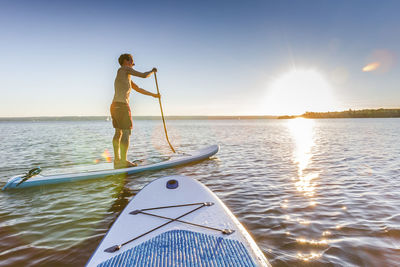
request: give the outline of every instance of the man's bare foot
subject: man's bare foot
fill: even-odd
[[[129,161],[122,162],[124,161],[117,161],[119,162],[114,162],[114,168],[127,168],[139,166],[135,163],[133,163]]]
[[[121,162],[121,160],[119,159],[114,159],[114,169],[117,169]]]

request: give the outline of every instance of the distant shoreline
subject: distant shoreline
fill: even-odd
[[[334,118],[400,118],[400,109],[385,109],[382,108],[378,109],[370,109],[354,110],[350,109],[346,111],[324,112],[307,112],[301,115],[295,116],[291,116],[287,115],[283,116],[279,116],[278,119],[291,119],[300,117],[305,118],[315,119]]]
[[[382,109],[373,109],[353,110],[329,112],[307,112],[301,115],[295,115],[273,116],[268,115],[260,116],[166,116],[166,120],[244,120],[277,119],[283,119],[306,118],[314,119],[335,118],[400,118],[400,109]],[[0,117],[0,122],[9,121],[89,121],[87,120],[102,121],[111,120],[110,116],[59,116],[57,117],[43,116],[41,117]],[[133,120],[160,120],[162,116],[133,116]]]

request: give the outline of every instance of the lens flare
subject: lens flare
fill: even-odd
[[[362,71],[366,72],[370,72],[373,71],[377,73],[385,73],[389,71],[395,66],[397,59],[397,57],[395,53],[387,49],[381,49],[377,50],[374,50],[367,58],[365,62],[370,63],[363,67]]]
[[[363,67],[362,71],[364,72],[368,72],[376,70],[380,67],[381,63],[379,62],[372,62],[374,63],[370,63]]]
[[[102,152],[102,156],[106,161],[107,162],[112,162],[110,153],[109,153],[108,149],[105,149],[103,153]]]

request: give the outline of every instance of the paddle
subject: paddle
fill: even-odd
[[[171,144],[169,140],[167,132],[166,125],[164,117],[163,112],[161,101],[161,97],[158,98],[161,112],[163,124],[166,137],[166,139],[170,147],[174,154],[175,152],[176,154],[175,150]],[[155,81],[158,95],[160,96],[158,84],[157,79],[156,72],[154,72]]]

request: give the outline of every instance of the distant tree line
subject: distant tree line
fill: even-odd
[[[389,118],[400,117],[400,109],[386,109],[380,108],[382,109],[372,109],[354,110],[350,109],[346,111],[336,112],[307,112],[301,115],[300,117],[307,118]]]

